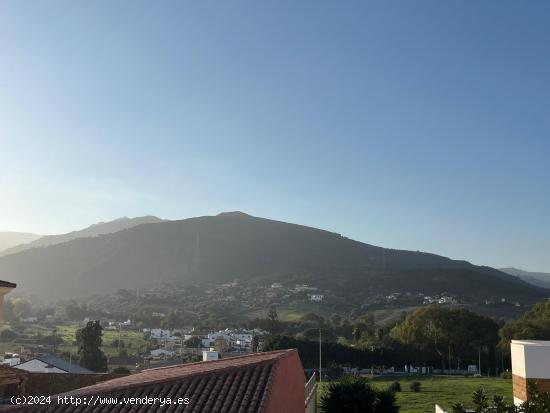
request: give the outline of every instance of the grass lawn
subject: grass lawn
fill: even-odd
[[[436,410],[434,407],[436,403],[442,407],[449,411],[455,403],[460,402],[464,403],[466,407],[471,407],[471,396],[474,391],[480,388],[485,389],[491,399],[495,395],[502,395],[508,403],[512,401],[512,385],[511,380],[492,378],[475,378],[432,376],[430,377],[379,377],[371,379],[371,383],[376,387],[382,388],[386,388],[395,381],[400,381],[402,392],[396,392],[397,402],[400,407],[400,413],[432,413]],[[417,381],[421,382],[421,392],[413,392],[409,390],[409,386],[412,381]],[[325,383],[323,383],[320,390],[319,395],[322,393]]]

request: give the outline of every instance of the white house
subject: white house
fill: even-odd
[[[311,301],[320,302],[324,300],[324,295],[320,294],[312,294],[311,293],[310,298]]]
[[[172,336],[170,330],[166,330],[158,328],[155,328],[150,330],[151,336],[151,338],[158,339],[171,338]]]
[[[12,367],[16,365],[20,364],[21,360],[19,354],[15,353],[6,353],[3,360],[2,365]]]

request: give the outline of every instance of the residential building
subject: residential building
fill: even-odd
[[[169,357],[174,355],[175,353],[176,352],[164,349],[155,349],[150,351],[151,356],[156,357]]]
[[[47,354],[43,354],[20,364],[12,366],[18,369],[30,372],[51,373],[60,373],[83,374],[93,374],[94,372],[88,369],[82,367],[75,363],[71,363],[65,360],[55,356]]]
[[[324,295],[320,294],[312,294],[311,293],[310,298],[311,301],[320,302],[324,300]]]
[[[165,329],[155,328],[150,330],[151,338],[158,339],[162,339],[171,338],[172,336],[171,331]]]

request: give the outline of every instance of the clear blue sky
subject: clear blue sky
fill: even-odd
[[[482,264],[550,272],[550,1],[297,1],[247,2],[121,1],[55,2],[7,0],[0,3],[0,229],[55,233],[73,230],[101,220],[148,214],[174,219],[233,210],[333,230],[358,240],[384,246],[429,251]]]

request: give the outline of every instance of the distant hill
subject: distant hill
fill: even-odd
[[[545,288],[550,289],[550,273],[536,272],[530,272],[522,270],[515,268],[501,268],[500,271],[504,272],[511,275],[518,277],[527,282],[537,286]]]
[[[226,213],[216,216],[208,216],[176,221],[147,223],[105,235],[77,238],[70,241],[42,248],[32,248],[0,258],[0,278],[17,282],[19,290],[33,293],[45,298],[62,298],[114,292],[121,288],[132,289],[157,285],[163,282],[198,283],[223,283],[237,279],[249,282],[268,283],[276,281],[290,283],[308,283],[359,301],[364,297],[396,291],[431,294],[445,292],[462,296],[474,300],[482,300],[486,297],[512,297],[523,302],[533,302],[548,296],[548,291],[531,285],[519,279],[492,268],[475,266],[465,261],[458,261],[433,254],[383,248],[351,240],[339,234],[309,227],[254,217],[241,213]]]
[[[11,248],[7,247],[3,251],[0,247],[0,256],[16,253],[32,248],[39,248],[58,244],[70,241],[78,238],[93,237],[106,234],[113,233],[139,225],[145,223],[149,223],[162,222],[162,220],[153,216],[143,216],[145,217],[130,218],[124,217],[111,221],[94,224],[82,230],[74,231],[67,234],[39,236],[30,237],[25,241],[11,245]]]
[[[41,237],[41,235],[34,234],[30,233],[14,232],[0,232],[0,253],[5,250],[16,246],[22,244],[28,243],[33,241]]]

